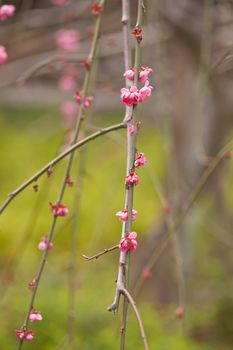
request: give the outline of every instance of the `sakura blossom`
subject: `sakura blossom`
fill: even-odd
[[[134,164],[135,168],[139,168],[139,167],[144,165],[144,163],[145,165],[147,161],[145,156],[144,153],[140,152],[142,153],[137,154],[136,160],[135,160]]]
[[[136,186],[138,184],[139,180],[138,175],[134,172],[130,172],[129,175],[126,176],[125,180],[125,184],[128,188],[130,185],[134,185]]]
[[[5,47],[0,45],[0,66],[4,64],[6,62],[7,58],[7,53]]]
[[[44,237],[42,237],[41,240],[38,245],[38,249],[42,251],[45,251],[48,245],[48,249],[51,250],[53,247],[53,243],[51,242],[48,243],[48,237],[46,236]]]
[[[71,101],[67,101],[62,104],[60,110],[66,122],[68,122],[70,124],[74,122],[77,112],[77,104],[75,102]]]
[[[128,220],[128,209],[123,209],[125,210],[118,211],[116,214],[116,215],[119,219],[119,220],[123,222]],[[136,219],[137,211],[133,209],[132,212],[132,220],[135,221]]]
[[[153,72],[153,69],[148,67],[143,67],[143,65],[140,69],[139,74],[139,81],[143,83],[145,83],[148,79],[150,73]]]
[[[129,67],[125,72],[123,75],[124,77],[132,81],[134,80],[134,74],[135,76],[134,69],[131,67]]]
[[[148,80],[149,74],[153,71],[152,68],[142,66],[140,69],[140,71],[138,73],[138,78],[140,82],[145,83],[146,80]],[[134,80],[135,72],[134,73],[134,68],[130,67],[125,71],[126,72],[122,75],[126,78],[132,81]]]
[[[0,21],[4,21],[9,17],[13,16],[15,12],[16,9],[14,5],[10,4],[8,5],[4,5],[0,7]]]
[[[101,4],[96,2],[97,3],[93,3],[91,6],[91,11],[93,15],[98,16],[99,16],[99,15],[102,11],[102,6]]]
[[[150,84],[148,80],[147,80],[144,85],[144,87],[142,87],[139,91],[139,102],[143,102],[144,101],[146,97],[150,97],[151,96],[151,92],[153,88]]]
[[[21,330],[16,330],[16,335],[18,339],[22,340],[31,341],[34,337],[34,331],[30,330],[26,330],[28,329],[24,326],[19,329]]]
[[[133,86],[128,89],[129,88],[122,88],[121,91],[121,99],[124,104],[128,106],[131,106],[136,104],[140,101],[140,97],[138,88],[135,86]]]
[[[51,2],[54,6],[61,7],[66,6],[69,2],[69,0],[51,0]]]
[[[59,79],[58,86],[61,91],[67,92],[71,92],[71,91],[75,90],[76,86],[76,80],[74,76],[70,74],[65,74]]]
[[[29,320],[30,322],[34,322],[41,321],[42,320],[42,316],[40,312],[35,310],[32,310],[29,316]]]
[[[130,250],[135,251],[137,247],[137,242],[136,240],[137,234],[136,232],[132,232],[130,233],[120,240],[119,244],[119,248],[121,252],[125,253],[129,251]]]
[[[63,217],[68,215],[69,212],[67,207],[61,204],[55,204],[49,203],[50,208],[52,212],[55,217],[59,216]]]
[[[73,52],[79,49],[79,44],[80,38],[78,32],[75,30],[60,30],[55,33],[55,39],[57,47],[62,51],[67,52]]]

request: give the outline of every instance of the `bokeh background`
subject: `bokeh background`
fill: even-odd
[[[231,0],[176,0],[146,0],[145,37],[143,44],[142,63],[155,69],[150,81],[154,87],[153,96],[138,109],[141,129],[138,139],[138,149],[144,152],[148,160],[147,166],[139,170],[140,183],[135,192],[134,208],[138,210],[138,217],[133,227],[138,233],[139,250],[131,256],[131,290],[142,316],[151,349],[170,350],[231,350],[233,346],[233,254],[232,217],[233,209],[232,153],[228,152],[201,189],[166,248],[159,256],[163,241],[169,233],[169,226],[183,211],[188,200],[196,190],[200,178],[220,149],[233,138],[233,35],[233,5]],[[8,63],[0,68],[0,124],[1,146],[0,198],[2,203],[8,194],[66,147],[72,123],[61,111],[61,106],[72,99],[73,93],[81,87],[85,71],[79,63],[71,62],[76,74],[76,85],[73,91],[65,92],[59,89],[58,83],[71,63],[64,60],[52,62],[40,68],[28,80],[24,80],[31,68],[59,54],[53,37],[58,29],[74,29],[80,34],[80,47],[77,53],[86,56],[89,51],[93,31],[94,19],[90,11],[91,1],[70,1],[69,5],[61,8],[55,7],[47,0],[12,1],[17,7],[16,15],[0,25],[0,44],[6,46],[9,56]],[[86,262],[80,254],[91,255],[119,242],[121,225],[114,214],[123,207],[126,154],[125,130],[120,130],[91,142],[76,155],[72,173],[75,185],[66,191],[64,202],[71,209],[75,195],[79,200],[76,251],[76,269],[72,286],[76,294],[75,347],[82,350],[119,349],[120,315],[113,315],[105,310],[114,297],[118,258],[118,252],[114,251],[95,261]],[[34,277],[42,253],[36,248],[41,237],[47,234],[51,218],[47,203],[56,201],[65,165],[63,160],[55,168],[51,177],[43,176],[37,183],[39,187],[36,193],[31,186],[17,197],[0,217],[0,253],[0,343],[5,350],[16,348],[17,341],[14,332],[23,323],[30,295],[27,285]],[[33,342],[24,345],[25,349],[71,349],[68,339],[69,307],[70,235],[73,220],[71,215],[59,220],[54,239],[54,249],[50,252],[35,305],[43,313],[43,321],[33,327],[37,333]],[[102,36],[90,92],[95,97],[80,137],[84,137],[97,128],[121,122],[124,112],[118,93],[124,85],[122,74],[124,70],[121,25],[121,0],[112,0],[107,3],[103,19]],[[130,311],[126,341],[127,349],[143,348],[134,316]],[[185,306],[185,318],[177,318],[177,309],[181,303]],[[132,28],[135,22],[136,4],[131,0]]]

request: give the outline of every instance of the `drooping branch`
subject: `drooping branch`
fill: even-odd
[[[121,291],[122,294],[126,297],[132,308],[135,314],[137,320],[141,335],[144,347],[145,350],[149,350],[149,348],[146,336],[144,329],[143,323],[140,315],[138,310],[136,306],[136,304],[131,295],[124,287]]]
[[[83,146],[89,142],[103,135],[116,130],[121,129],[126,127],[126,123],[121,123],[105,128],[101,129],[80,141],[74,144],[65,151],[48,163],[31,177],[21,185],[15,190],[11,192],[5,202],[4,202],[0,208],[0,214],[2,213],[9,204],[15,197],[32,183],[36,181],[45,173],[52,168],[59,162],[63,159],[68,155],[69,155],[75,152],[74,151]]]
[[[84,113],[85,109],[84,106],[84,102],[87,96],[88,92],[89,85],[91,80],[91,75],[93,68],[93,61],[95,58],[100,35],[100,32],[103,10],[96,19],[95,30],[92,42],[90,53],[88,59],[91,65],[89,70],[87,70],[85,76],[82,89],[82,102],[77,116],[73,139],[72,138],[71,146],[78,142],[77,141],[82,123],[85,118]],[[56,226],[57,216],[54,214],[48,234],[47,239],[47,245],[42,257],[36,276],[34,280],[35,284],[29,303],[28,309],[25,320],[23,326],[24,329],[27,329],[30,315],[31,311],[34,307],[34,303],[37,293],[38,288],[45,265],[47,258],[49,248],[49,244],[52,240],[54,232]],[[71,152],[68,158],[64,175],[61,185],[57,200],[57,205],[61,204],[67,185],[67,180],[69,179],[71,167],[73,162],[74,152]],[[24,338],[20,338],[17,349],[20,350],[23,344]],[[105,0],[101,0],[99,4],[104,8]]]

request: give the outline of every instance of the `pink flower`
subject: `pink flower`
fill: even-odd
[[[69,123],[73,123],[75,119],[77,112],[77,106],[75,102],[71,101],[66,101],[68,102],[63,103],[60,110],[65,120],[69,122]]]
[[[127,221],[128,219],[128,210],[126,209],[119,211],[116,213],[116,215],[119,219],[121,221]],[[137,211],[133,209],[132,212],[132,219],[133,221],[137,219],[136,218]]]
[[[152,69],[148,67],[144,67],[142,66],[139,72],[139,80],[140,82],[145,83],[148,79],[149,74],[153,71]]]
[[[147,80],[145,83],[144,87],[142,87],[139,91],[139,102],[143,102],[147,96],[148,97],[151,96],[151,92],[153,88],[153,87],[149,85],[149,81]]]
[[[51,3],[55,6],[61,7],[67,5],[69,2],[69,0],[51,0]]]
[[[144,163],[145,165],[147,161],[145,157],[144,153],[140,153],[136,155],[138,156],[137,157],[134,163],[135,168],[139,168],[139,167],[144,165]]]
[[[77,91],[74,96],[75,101],[79,104],[81,104],[82,100],[82,97],[79,91]]]
[[[123,76],[128,79],[133,81],[134,79],[134,69],[131,67],[129,67],[125,72]]]
[[[38,249],[42,251],[45,251],[47,247],[48,244],[48,248],[49,250],[53,248],[53,243],[51,242],[48,243],[48,239],[46,235],[45,237],[42,238],[38,245]]]
[[[84,108],[88,109],[90,106],[93,99],[93,97],[91,96],[89,96],[85,99],[84,104]]]
[[[32,330],[28,330],[27,332],[27,328],[24,326],[19,329],[21,330],[16,330],[16,335],[18,339],[23,340],[30,341],[32,340],[34,336],[34,332]]]
[[[58,85],[59,89],[65,92],[70,92],[74,90],[75,90],[76,86],[76,80],[73,75],[68,74],[64,74],[59,80]]]
[[[57,47],[61,50],[67,52],[73,52],[79,49],[79,39],[80,41],[79,34],[74,30],[60,30],[55,33],[55,38]]]
[[[0,21],[4,21],[5,20],[9,17],[13,16],[13,13],[14,15],[16,9],[14,5],[4,5],[0,7]]]
[[[136,186],[138,184],[139,180],[138,175],[134,172],[130,172],[129,175],[126,176],[125,180],[125,184],[128,188],[130,185],[134,185]]]
[[[69,211],[68,210],[64,205],[60,204],[55,204],[49,203],[50,208],[52,212],[55,217],[59,216],[63,217],[68,215]]]
[[[30,322],[34,322],[41,321],[42,319],[41,313],[39,311],[33,310],[32,310],[29,316],[29,320]]]
[[[130,233],[120,240],[119,244],[119,248],[121,252],[125,253],[129,251],[130,250],[135,251],[137,247],[137,242],[136,240],[137,234],[136,232],[132,232]]]
[[[122,102],[128,106],[131,106],[138,103],[140,99],[139,91],[137,87],[135,86],[133,86],[128,89],[129,88],[122,88],[121,91],[121,98]]]
[[[7,55],[5,47],[0,45],[0,66],[4,64],[5,63],[7,59]]]

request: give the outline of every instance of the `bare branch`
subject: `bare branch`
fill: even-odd
[[[101,256],[107,254],[107,253],[112,251],[118,249],[118,247],[120,246],[116,245],[115,246],[105,249],[102,251],[92,256],[89,256],[82,254],[82,257],[89,261],[94,259],[98,259]]]

